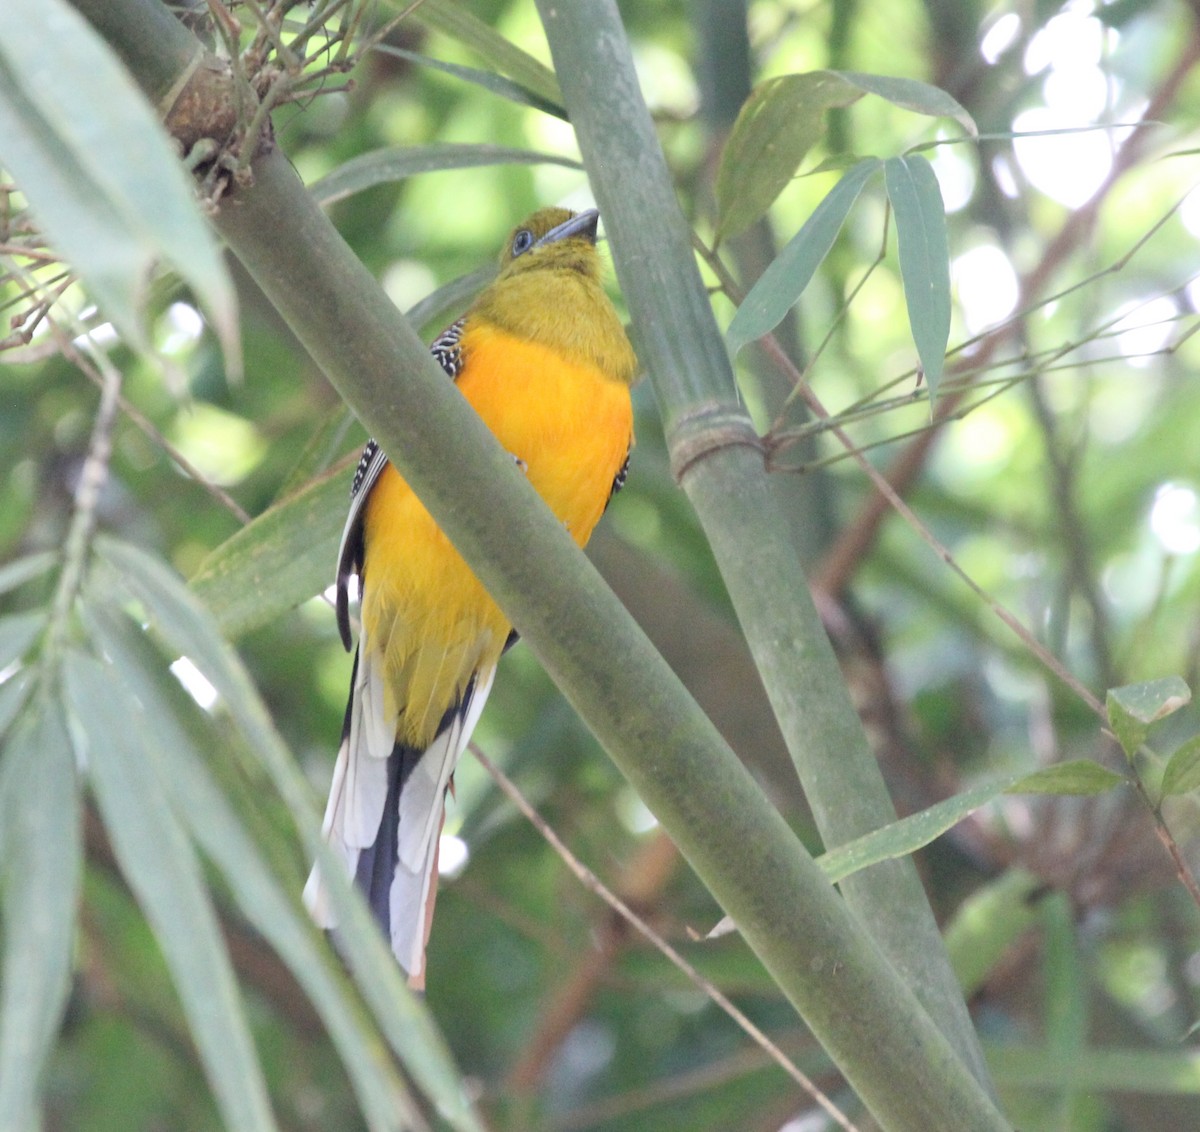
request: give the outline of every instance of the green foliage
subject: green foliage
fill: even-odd
[[[446,827],[469,854],[461,876],[445,879],[431,946],[428,1006],[410,996],[348,884],[336,886],[345,937],[331,948],[300,907],[350,672],[321,592],[327,587],[361,430],[263,297],[236,271],[237,304],[210,230],[152,109],[73,5],[22,0],[0,13],[0,128],[4,173],[1,293],[13,352],[0,363],[0,1128],[50,1127],[676,1129],[781,1126],[810,1112],[808,1096],[689,980],[615,920],[466,758]],[[820,865],[839,883],[916,855],[1011,1124],[1030,1131],[1189,1128],[1200,1118],[1196,1057],[1178,1046],[1200,1012],[1192,983],[1197,914],[1158,838],[1171,836],[1192,865],[1200,754],[1194,684],[1197,354],[1192,150],[1151,130],[1103,134],[1150,98],[1167,126],[1195,117],[1187,12],[1159,2],[1064,13],[1108,93],[1105,109],[1052,123],[1051,146],[1113,138],[1118,170],[1095,204],[1058,202],[1037,188],[1017,118],[1064,80],[1053,62],[1032,73],[1050,12],[1023,15],[1013,46],[978,50],[989,28],[926,6],[890,1],[796,14],[784,4],[753,5],[749,56],[697,57],[703,37],[671,6],[624,7],[645,90],[771,468],[784,519],[802,531],[847,678],[904,817],[826,851]],[[296,58],[278,56],[250,6],[232,5],[274,101],[275,138],[361,258],[427,335],[454,317],[486,278],[503,232],[539,204],[587,199],[558,81],[530,5],[427,0],[357,60],[381,8],[356,1],[321,23],[297,6],[280,27]],[[698,939],[723,915],[529,654],[508,655],[478,738],[573,849],[812,1077],[836,1083],[832,1065],[742,938]],[[697,519],[679,493],[649,387],[642,388],[631,481],[606,518],[596,559],[806,845],[818,840]],[[848,462],[834,425],[885,469],[940,543],[935,553],[897,520],[856,545],[839,533],[869,523],[871,486]],[[950,555],[1088,689],[1111,688],[1100,719],[943,567]],[[989,250],[993,285],[1015,264],[1022,311],[981,315],[967,252]],[[105,366],[120,370],[123,404],[111,428],[94,429]],[[712,72],[742,67],[758,84],[720,107]],[[782,611],[801,578],[759,577]],[[833,1099],[860,1125],[869,1122],[852,1091],[834,1084]],[[802,412],[798,373],[832,418]],[[109,478],[90,505],[85,481],[99,467]],[[815,734],[823,704],[798,705]]]
[[[65,0],[13,0],[6,13],[0,68],[0,130],[4,137],[4,161],[55,247],[85,281],[90,293],[133,345],[149,347],[142,316],[147,279],[156,261],[163,258],[193,289],[218,329],[230,373],[238,373],[236,298],[213,237],[194,206],[192,188],[150,106],[96,32]],[[54,36],[54,65],[49,66],[44,50],[47,35]],[[55,71],[74,76],[68,86],[55,81]],[[100,111],[80,115],[80,105]]]

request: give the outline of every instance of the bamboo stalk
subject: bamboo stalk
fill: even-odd
[[[538,0],[566,102],[605,222],[619,276],[632,315],[637,347],[661,407],[674,469],[705,530],[827,847],[835,846],[896,820],[892,803],[809,593],[787,519],[779,510],[751,421],[737,395],[732,369],[692,252],[690,236],[639,88],[620,18],[612,0]],[[988,1081],[983,1055],[913,863],[907,859],[876,866],[841,886],[850,904],[981,1081]]]

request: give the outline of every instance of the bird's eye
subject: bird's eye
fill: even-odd
[[[512,255],[515,257],[520,255],[529,250],[535,243],[533,233],[527,229],[522,229],[515,234],[512,244]]]

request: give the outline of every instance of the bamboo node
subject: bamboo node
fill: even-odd
[[[763,442],[742,409],[709,401],[682,415],[674,424],[668,437],[671,471],[676,482],[681,485],[687,473],[698,463],[716,452],[732,446],[750,447],[760,453],[764,452]]]

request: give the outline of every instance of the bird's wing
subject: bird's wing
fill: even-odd
[[[350,504],[339,547],[336,572],[336,613],[338,629],[345,648],[349,651],[353,645],[349,615],[349,578],[361,572],[364,548],[362,531],[364,507],[372,488],[389,462],[375,440],[371,438],[364,448],[352,482]],[[431,344],[430,351],[450,378],[457,379],[464,365],[461,340],[465,319],[459,319],[444,330]]]

